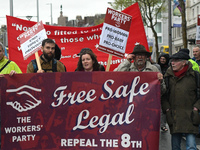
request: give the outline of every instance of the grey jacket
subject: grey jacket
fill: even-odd
[[[135,67],[134,63],[130,63],[127,59],[125,61],[121,63],[118,67],[113,70],[116,71],[137,71],[138,73],[138,69]],[[156,66],[151,64],[148,60],[146,63],[146,68],[142,71],[145,72],[149,72],[147,71],[152,72],[160,72]]]
[[[163,112],[166,112],[166,114],[167,118],[167,122],[169,125],[171,134],[176,133],[189,133],[198,134],[198,125],[200,122],[200,117],[198,113],[198,111],[193,111],[194,106],[200,110],[200,99],[197,99],[197,91],[196,93],[197,88],[195,76],[194,72],[192,68],[192,65],[189,61],[189,67],[186,73],[183,77],[177,78],[174,74],[170,66],[165,74],[165,78],[168,78],[168,82],[166,79],[167,88],[168,92],[167,92],[163,95],[161,99],[162,101],[162,106]],[[165,111],[169,108],[169,111]]]
[[[133,71],[138,72],[138,70],[134,64],[134,63],[129,62],[127,59],[125,61],[121,63],[118,67],[113,70],[116,71]],[[146,61],[146,66],[142,72],[160,72],[158,68],[154,65],[153,65],[148,61]],[[161,83],[161,96],[164,92],[165,94],[166,88],[166,84],[165,86],[164,79]]]

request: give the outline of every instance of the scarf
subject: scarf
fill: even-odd
[[[185,65],[183,69],[179,71],[175,72],[176,71],[173,71],[175,76],[179,78],[185,75],[186,72],[189,66],[187,65]]]

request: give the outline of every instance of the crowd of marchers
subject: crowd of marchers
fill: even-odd
[[[190,58],[189,53],[189,49],[181,49],[176,53],[171,56],[165,53],[161,53],[158,58],[158,63],[152,61],[150,57],[151,53],[147,51],[143,45],[138,44],[134,46],[132,53],[128,54],[126,58],[114,71],[122,71],[145,72],[157,72],[157,79],[159,80],[161,88],[161,119],[160,128],[162,132],[168,132],[168,127],[165,125],[168,124],[171,136],[171,144],[172,150],[180,150],[181,140],[184,135],[186,138],[186,146],[187,150],[191,149],[196,150],[196,138],[200,137],[200,126],[199,128],[200,120],[200,74],[199,76],[200,68],[200,46],[196,45],[193,49],[194,58]],[[37,73],[60,72],[66,72],[67,70],[64,64],[60,61],[61,55],[61,51],[57,44],[51,39],[48,38],[43,40],[41,50],[42,54],[39,58],[40,65],[39,67],[36,60],[32,60],[27,66],[27,73]],[[76,71],[88,72],[97,71],[105,71],[104,66],[99,64],[95,54],[90,48],[82,48],[78,54],[79,58],[77,65]],[[0,77],[4,77],[4,74],[8,74],[11,76],[22,73],[22,72],[16,63],[10,60],[5,57],[5,50],[3,44],[0,43]]]

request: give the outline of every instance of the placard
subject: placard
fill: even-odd
[[[108,8],[106,14],[100,39],[99,44],[98,50],[105,52],[109,54],[115,55],[115,56],[123,58],[125,53],[127,41],[129,36],[129,31],[131,24],[132,18],[133,17],[129,15],[115,10],[110,8]]]
[[[42,45],[42,41],[47,38],[46,32],[43,25],[42,21],[41,21],[37,23],[29,29],[23,33],[19,35],[19,38],[22,51],[24,59],[25,60],[29,57],[36,52],[41,49]]]

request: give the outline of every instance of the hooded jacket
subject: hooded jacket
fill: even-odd
[[[167,87],[167,92],[163,95],[161,99],[163,112],[166,112],[167,120],[168,126],[169,124],[170,132],[171,134],[176,133],[187,133],[198,134],[198,125],[200,122],[200,117],[198,113],[198,111],[194,111],[193,108],[196,107],[199,111],[200,109],[200,99],[197,99],[197,87],[194,70],[192,69],[192,65],[189,61],[189,66],[185,75],[179,78],[175,76],[171,68],[172,67],[168,68],[164,77],[169,80],[165,80]],[[168,110],[169,108],[169,111],[165,111]]]
[[[164,75],[169,66],[169,54],[162,53],[159,57],[158,59],[158,63],[160,66],[162,74]],[[160,60],[161,57],[165,57],[166,61],[166,63],[164,64],[161,63]]]

